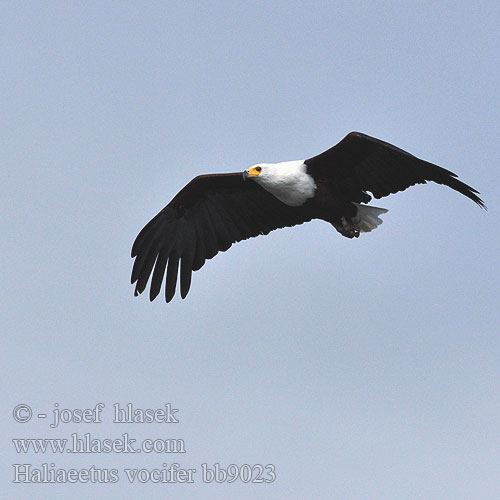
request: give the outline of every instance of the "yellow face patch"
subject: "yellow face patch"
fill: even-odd
[[[262,167],[258,165],[256,166],[246,170],[247,173],[250,178],[259,176],[262,170]]]

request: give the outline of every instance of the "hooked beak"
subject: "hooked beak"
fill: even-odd
[[[243,178],[244,180],[256,178],[260,175],[262,168],[260,165],[258,165],[245,170],[243,173]]]

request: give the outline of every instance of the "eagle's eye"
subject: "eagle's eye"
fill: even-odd
[[[257,167],[256,168],[255,170],[258,172],[261,172],[262,168],[259,166]]]

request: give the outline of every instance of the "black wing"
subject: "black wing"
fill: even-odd
[[[211,259],[220,251],[225,251],[234,243],[248,238],[267,234],[274,229],[292,226],[311,220],[307,212],[299,207],[291,207],[286,205],[252,181],[244,181],[241,173],[232,174],[199,175],[183,188],[165,208],[158,213],[139,233],[133,245],[132,255],[135,259],[131,279],[132,284],[136,282],[135,296],[143,292],[152,273],[150,292],[150,301],[159,294],[166,269],[165,299],[167,303],[174,297],[180,261],[180,287],[182,299],[186,296],[190,287],[192,271],[200,269],[207,259]]]
[[[323,153],[305,161],[309,171],[315,178],[333,182],[354,202],[366,202],[371,199],[367,192],[371,192],[375,198],[380,198],[403,190],[415,184],[430,181],[446,185],[466,196],[485,209],[485,204],[478,196],[478,191],[458,180],[456,174],[438,166],[420,159],[388,143],[357,132],[351,132],[339,143]]]

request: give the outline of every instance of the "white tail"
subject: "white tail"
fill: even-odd
[[[369,232],[379,226],[383,221],[378,216],[387,212],[387,209],[354,203],[358,207],[358,211],[356,216],[351,221],[358,226],[361,232]]]

